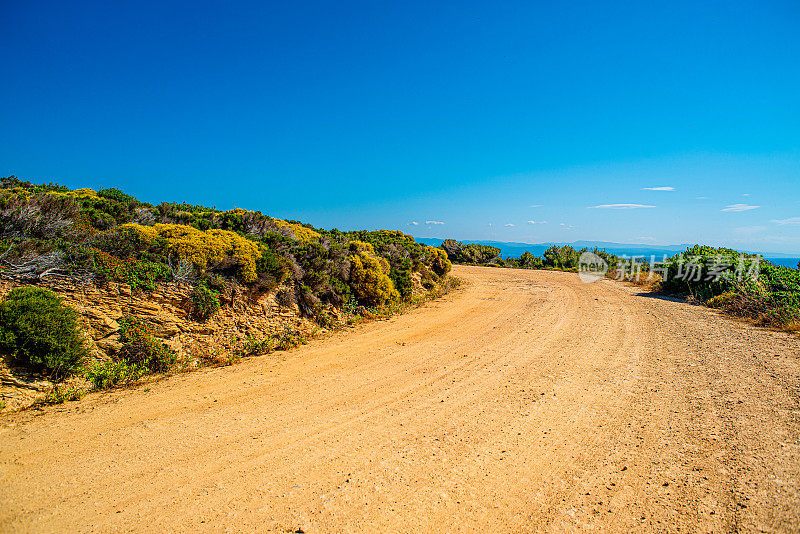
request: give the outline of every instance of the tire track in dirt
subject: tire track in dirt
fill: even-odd
[[[635,294],[637,289],[608,281],[585,286],[574,275],[553,272],[455,267],[466,287],[425,307],[385,321],[363,325],[289,352],[172,378],[143,388],[91,396],[84,401],[8,419],[0,432],[0,530],[39,531],[87,530],[280,531],[550,531],[798,530],[800,434],[798,339],[724,319],[706,309]]]

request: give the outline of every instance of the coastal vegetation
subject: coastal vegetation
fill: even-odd
[[[759,256],[730,249],[696,245],[670,257],[660,259],[637,257],[631,258],[618,256],[602,250],[576,249],[569,245],[552,245],[539,257],[527,252],[518,257],[500,258],[500,249],[474,244],[465,244],[452,240],[445,240],[440,247],[453,263],[527,269],[543,269],[579,272],[581,254],[589,252],[603,260],[607,267],[606,277],[632,282],[646,287],[649,291],[686,298],[692,301],[762,325],[789,330],[800,330],[800,270],[772,264]]]
[[[234,294],[253,299],[272,292],[279,303],[324,328],[334,328],[360,318],[387,315],[446,291],[451,284],[451,264],[445,251],[419,243],[400,231],[352,231],[327,230],[239,208],[225,210],[183,203],[149,204],[115,188],[74,190],[55,183],[36,184],[11,176],[0,179],[0,277],[17,285],[0,305],[0,349],[17,363],[39,369],[57,381],[74,373],[86,377],[98,390],[129,382],[147,374],[167,372],[179,361],[154,333],[151,324],[137,316],[121,317],[114,333],[121,344],[110,359],[89,358],[76,322],[76,313],[45,287],[57,281],[103,288],[109,282],[120,284],[137,294],[157,291],[163,284],[178,283],[191,289],[187,306],[194,321],[207,322],[232,301],[222,296]],[[236,354],[255,354],[302,344],[304,336],[289,329],[269,339],[253,339]]]
[[[52,376],[61,377],[68,375],[81,364],[88,353],[77,322],[77,313],[63,304],[53,292],[45,288],[29,287],[21,287],[12,290],[0,304],[0,349],[5,351],[7,355],[21,363],[44,371]]]

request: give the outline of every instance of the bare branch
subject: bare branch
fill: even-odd
[[[178,258],[178,265],[173,265],[171,255],[168,255],[167,260],[168,260],[168,264],[174,280],[186,283],[190,283],[194,281],[194,268],[192,264],[183,258]]]

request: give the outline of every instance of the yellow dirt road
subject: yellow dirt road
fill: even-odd
[[[289,352],[248,360],[238,365],[177,376],[148,386],[105,394],[5,420],[0,431],[0,531],[64,532],[69,531],[403,532],[638,531],[796,531],[800,529],[800,339],[734,322],[704,308],[637,294],[638,289],[609,281],[585,285],[572,273],[457,267],[454,273],[466,282],[462,290],[403,316],[354,328]]]

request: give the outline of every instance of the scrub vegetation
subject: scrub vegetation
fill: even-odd
[[[494,247],[474,244],[463,244],[453,240],[445,240],[440,247],[453,263],[497,267],[556,270],[578,272],[581,253],[592,252],[608,264],[608,277],[629,281],[655,292],[684,297],[690,300],[763,325],[793,331],[800,331],[800,270],[776,265],[756,256],[731,249],[697,245],[664,260],[652,263],[647,259],[633,259],[620,257],[602,250],[576,249],[569,245],[554,245],[545,250],[541,258],[526,252],[519,257],[500,258],[500,250]]]
[[[221,307],[219,295],[225,287],[235,286],[240,293],[254,297],[280,288],[281,305],[295,306],[300,314],[327,328],[341,324],[342,318],[387,315],[441,293],[453,282],[448,275],[452,266],[445,251],[422,244],[400,231],[346,231],[318,229],[301,222],[274,218],[262,213],[238,208],[226,210],[183,203],[148,204],[118,189],[70,189],[54,183],[36,184],[11,176],[0,179],[0,277],[33,287],[54,280],[103,285],[107,280],[128,284],[133,292],[155,291],[161,283],[178,282],[191,286],[192,314],[197,321],[208,321]],[[0,347],[7,356],[62,377],[81,371],[98,389],[124,383],[148,373],[167,371],[176,360],[148,331],[145,324],[130,316],[119,324],[124,349],[111,361],[88,363],[73,311],[48,290],[36,287],[14,290],[0,306]],[[255,353],[294,346],[302,342],[294,333],[256,342],[244,353]]]

